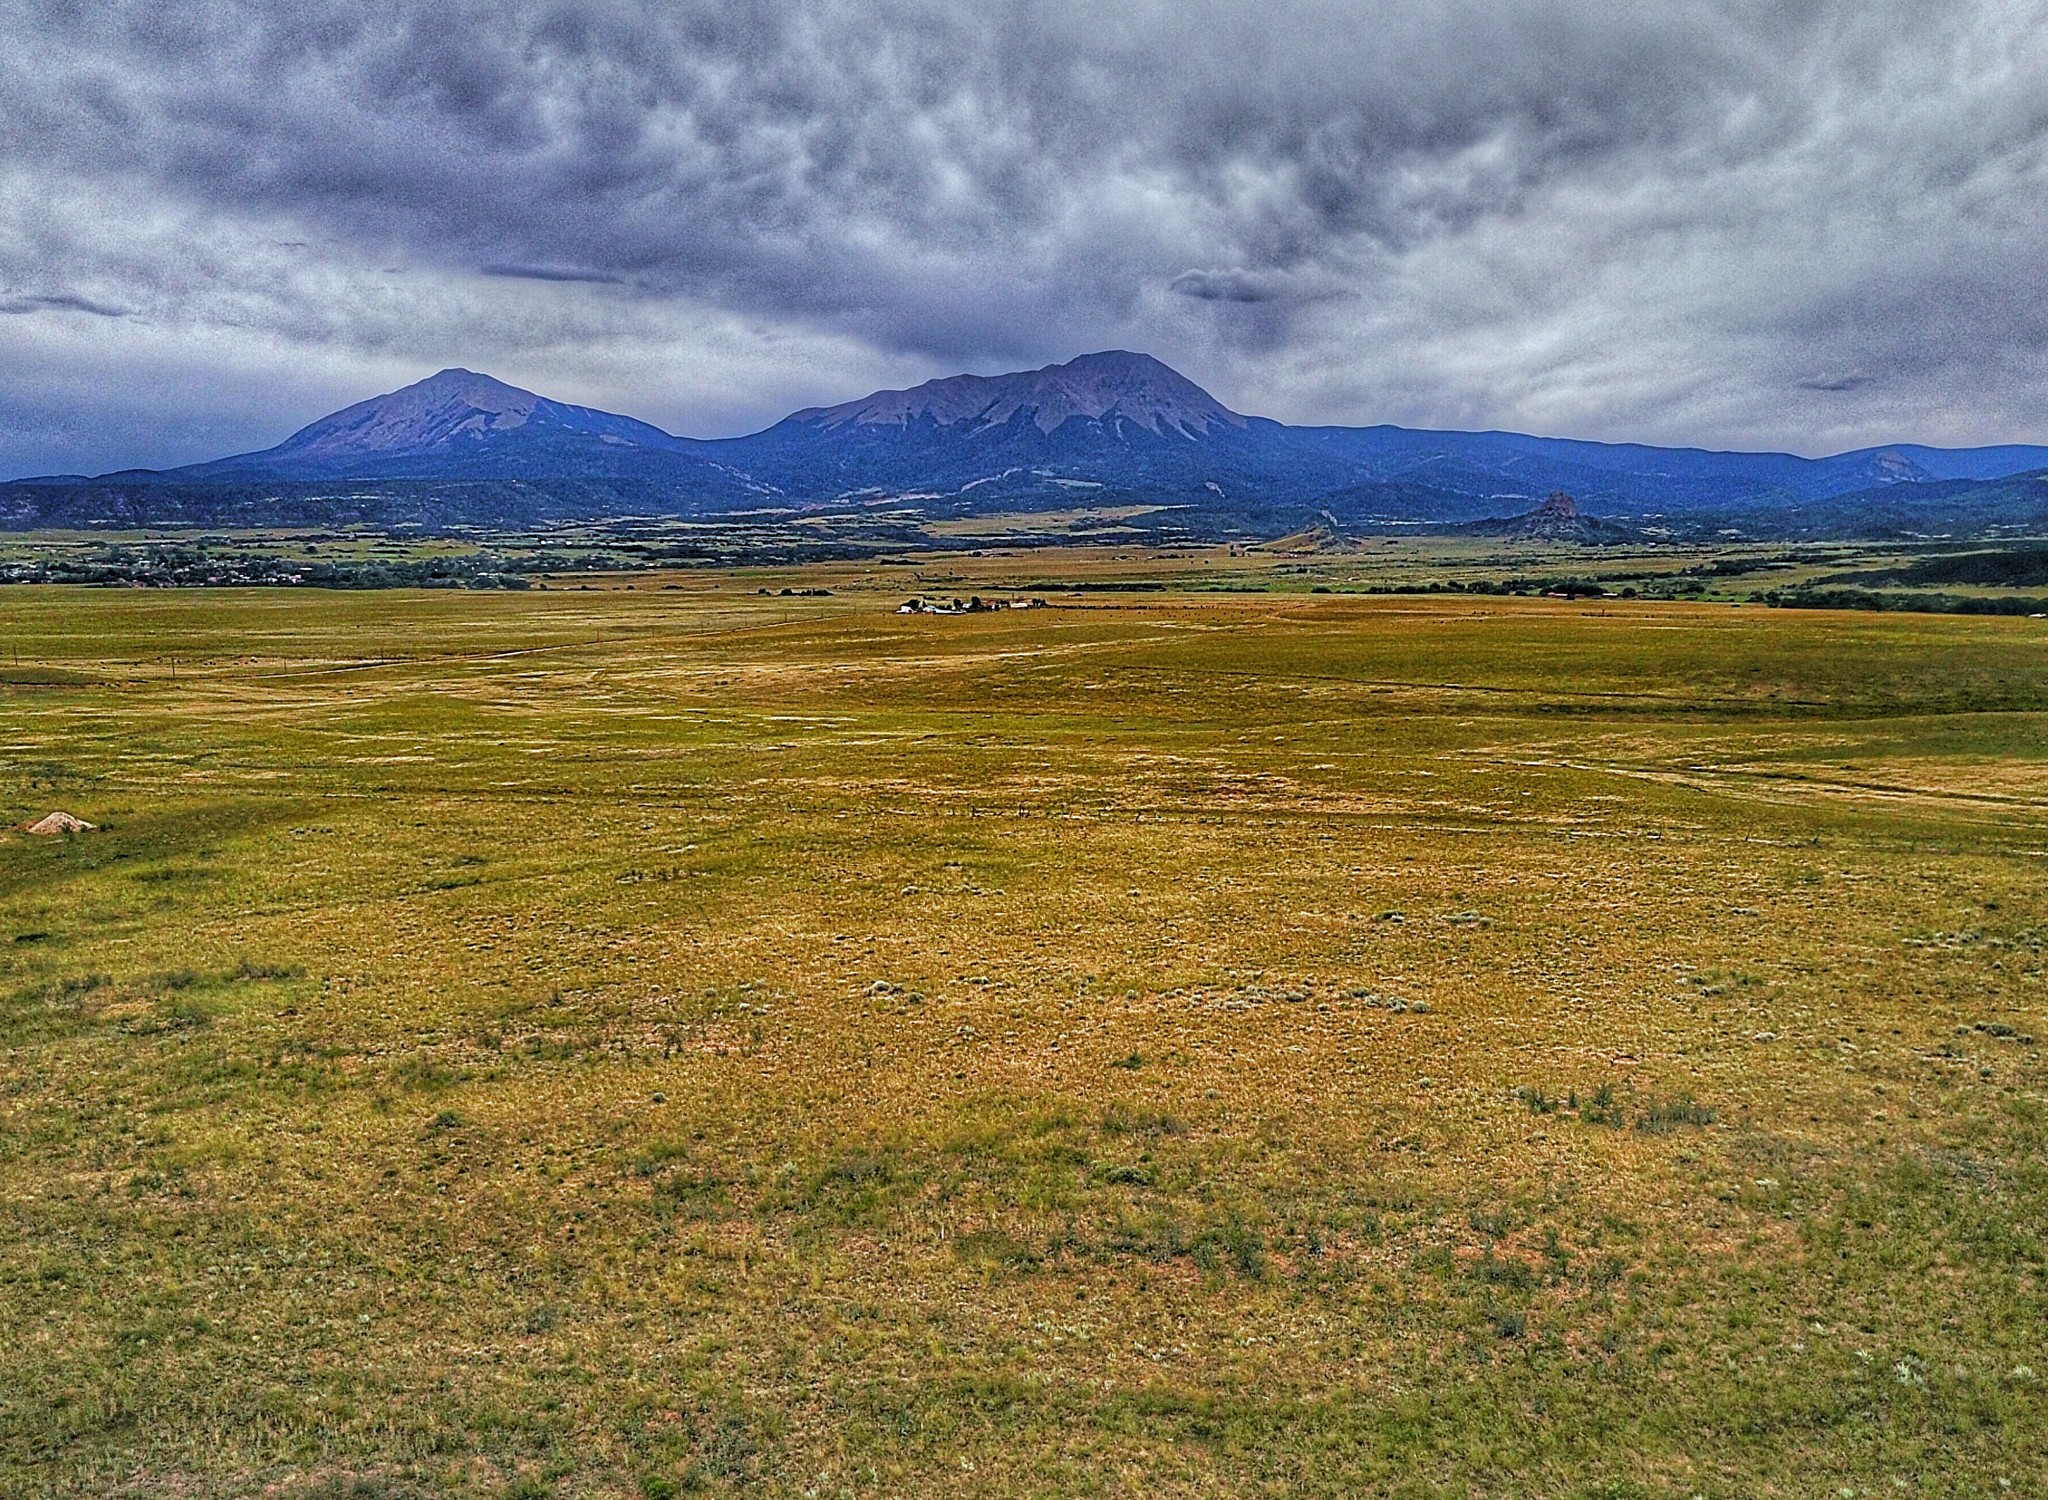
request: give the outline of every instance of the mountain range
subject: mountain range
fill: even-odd
[[[550,400],[471,371],[453,368],[317,420],[269,449],[170,470],[58,477],[0,485],[0,527],[377,523],[527,525],[554,519],[630,516],[695,517],[895,506],[931,517],[1111,504],[1168,506],[1194,530],[1276,532],[1312,519],[1350,527],[1463,526],[1527,512],[1555,491],[1573,496],[1578,512],[1627,522],[1618,535],[1713,529],[1795,535],[2048,525],[2048,447],[1936,448],[1905,443],[1817,458],[1394,427],[1296,427],[1231,411],[1195,383],[1149,355],[1108,350],[1042,369],[992,377],[961,375],[794,414],[749,437],[685,440],[632,418]]]

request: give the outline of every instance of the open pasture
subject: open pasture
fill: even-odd
[[[0,820],[69,809],[101,831],[0,847],[0,1492],[15,1495],[1337,1494],[1664,1497],[2038,1494],[2048,1479],[2048,1141],[2039,1037],[2048,1033],[2048,622],[1599,601],[1089,593],[1042,609],[938,619],[895,616],[907,587],[828,570],[830,598],[759,597],[766,576],[678,575],[669,589],[501,593],[0,591]]]

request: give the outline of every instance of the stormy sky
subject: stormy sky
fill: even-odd
[[[908,0],[443,0],[433,5],[367,0],[0,0],[0,475],[172,464],[270,444],[322,412],[453,364],[704,437],[754,429],[792,409],[949,373],[1029,367],[1110,346],[1154,352],[1239,409],[1292,421],[1503,427],[1558,435],[1827,452],[1877,441],[2048,441],[2048,0],[1181,0],[976,6]]]

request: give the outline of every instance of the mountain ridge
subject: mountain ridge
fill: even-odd
[[[751,435],[708,440],[679,437],[638,419],[557,401],[458,366],[319,418],[270,448],[174,469],[0,484],[0,527],[72,524],[145,524],[175,488],[179,516],[206,514],[208,486],[243,491],[338,482],[515,485],[520,495],[506,518],[624,514],[691,516],[897,503],[942,516],[1099,503],[1148,503],[1259,526],[1326,512],[1351,524],[1460,524],[1521,514],[1556,490],[1574,495],[1583,512],[1653,521],[1692,517],[1744,526],[1803,513],[1811,525],[1841,525],[1847,497],[1893,490],[1903,503],[1879,506],[1888,516],[1911,512],[1911,496],[1969,504],[1970,488],[2048,467],[2048,447],[2008,444],[1970,450],[1890,443],[1821,458],[1391,426],[1295,427],[1234,411],[1152,355],[1111,349],[1033,370],[993,376],[954,375],[829,406],[805,408]],[[2033,489],[2007,487],[1996,495],[1997,514],[2028,514]],[[462,502],[470,522],[490,511],[473,488]]]

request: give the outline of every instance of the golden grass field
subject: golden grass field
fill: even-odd
[[[0,1492],[10,1496],[1312,1495],[1678,1497],[2042,1494],[2048,1483],[2048,1146],[2039,1035],[2048,1031],[2048,622],[1638,602],[1090,592],[1041,609],[938,619],[894,615],[912,580],[848,565],[805,573],[689,574],[582,593],[0,590],[0,821],[67,809],[102,827],[71,839],[0,838]],[[1054,566],[1029,555],[964,563],[989,587]],[[823,582],[830,598],[761,597],[757,587]]]

